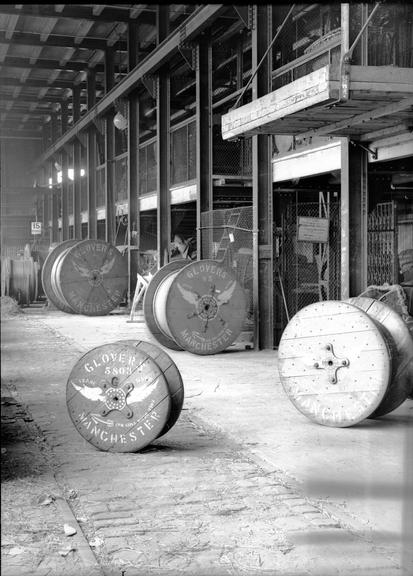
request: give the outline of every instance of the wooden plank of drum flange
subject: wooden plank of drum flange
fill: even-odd
[[[75,312],[90,316],[105,315],[118,306],[124,297],[127,286],[127,262],[116,248],[110,244],[101,240],[88,239],[79,242],[68,250],[60,264],[56,280],[63,296],[68,305],[72,307]]]
[[[101,450],[115,452],[135,452],[145,447],[158,437],[169,419],[171,404],[169,389],[165,376],[159,366],[145,351],[128,341],[120,341],[100,346],[89,351],[76,363],[71,372],[67,383],[66,398],[69,414],[78,432],[90,443]]]
[[[60,301],[53,288],[51,279],[53,266],[58,256],[64,252],[68,248],[76,244],[80,240],[70,239],[62,242],[55,247],[47,256],[43,265],[41,273],[41,279],[44,293],[49,301],[57,308],[67,313],[73,313],[73,309]]]
[[[160,433],[158,437],[164,435],[176,422],[181,412],[184,400],[184,389],[181,375],[176,365],[167,353],[163,351],[160,347],[146,341],[139,340],[137,341],[128,341],[132,345],[148,354],[156,363],[164,375],[168,386],[171,402],[171,409],[169,417],[163,429]]]
[[[386,336],[378,324],[364,312],[351,304],[338,301],[325,301],[312,304],[302,309],[290,320],[281,337],[278,353],[280,377],[284,390],[296,408],[310,419],[322,425],[341,427],[352,426],[371,415],[383,399],[390,381],[392,365],[391,348]]]
[[[374,412],[369,416],[372,418],[379,417],[392,411],[402,404],[413,390],[413,339],[406,324],[398,313],[390,306],[381,301],[366,297],[352,297],[347,301],[356,306],[364,311],[370,316],[379,322],[389,333],[394,343],[393,362],[393,370],[390,383],[388,387],[385,395],[381,402]]]
[[[179,345],[168,335],[161,329],[156,319],[156,315],[154,307],[157,291],[162,282],[177,271],[188,265],[188,260],[184,259],[178,259],[170,262],[158,270],[151,280],[145,291],[143,306],[145,320],[147,327],[160,344],[174,350],[182,350],[183,348]]]
[[[181,347],[190,352],[201,355],[214,354],[224,350],[238,337],[242,329],[246,315],[246,298],[244,290],[232,273],[217,261],[206,259],[192,262],[177,273],[168,291],[165,307],[165,313],[167,324],[174,339]]]

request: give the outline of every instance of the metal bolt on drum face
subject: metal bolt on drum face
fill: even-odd
[[[335,301],[327,301],[312,304],[300,310],[291,320],[282,334],[278,350],[280,379],[286,394],[298,410],[313,421],[326,426],[345,427],[356,424],[371,415],[379,405],[386,393],[392,373],[392,345],[387,335],[378,323],[357,307],[345,302]]]
[[[366,312],[370,317],[379,322],[382,328],[387,332],[393,343],[393,371],[390,384],[382,401],[376,409],[370,416],[372,418],[379,417],[392,411],[402,404],[407,397],[413,392],[413,339],[406,324],[398,313],[390,306],[381,301],[366,297],[355,297],[348,300],[349,303],[354,305]]]
[[[224,350],[239,336],[246,317],[246,297],[243,289],[231,272],[214,260],[201,260],[179,265],[172,262],[160,270],[154,277],[149,285],[145,298],[144,309],[148,327],[156,338],[164,345],[176,349],[183,349],[199,355],[214,354]]]
[[[101,450],[116,452],[135,452],[143,448],[170,429],[178,418],[183,402],[183,387],[179,372],[170,358],[156,347],[145,342],[124,340],[108,344],[92,349],[79,360],[72,370],[67,383],[66,398],[69,414],[78,432],[90,443]]]

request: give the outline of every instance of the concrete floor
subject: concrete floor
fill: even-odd
[[[245,457],[269,472],[311,507],[315,508],[340,527],[339,536],[328,531],[315,537],[321,548],[314,548],[310,532],[294,535],[294,544],[301,542],[302,570],[289,566],[290,574],[384,574],[401,574],[408,576],[413,573],[413,400],[407,400],[395,412],[376,420],[367,420],[351,428],[330,428],[314,424],[298,412],[285,395],[278,376],[276,351],[253,351],[232,348],[215,356],[198,356],[185,352],[176,352],[165,348],[181,372],[185,389],[185,413],[193,423],[221,435],[240,449]],[[35,307],[25,309],[25,316],[35,333],[34,325],[53,333],[57,342],[64,341],[79,357],[93,347],[123,339],[143,339],[157,344],[143,322],[127,323],[128,316],[119,314],[90,318]],[[2,339],[6,348],[10,330],[24,330],[24,322],[19,318],[14,325],[9,321]],[[316,556],[328,553],[330,569],[317,565]],[[367,547],[362,550],[347,545],[349,536]],[[57,387],[63,397],[69,371],[65,366],[66,377]],[[22,389],[23,399],[30,405],[30,395]],[[58,362],[58,346],[53,352],[53,361]],[[4,362],[11,362],[13,357],[5,353]],[[254,566],[254,573],[267,573]],[[268,573],[284,575],[288,572],[273,571]],[[19,371],[24,373],[25,367],[23,362]],[[350,570],[350,555],[353,562]],[[166,436],[174,434],[172,429]],[[289,534],[288,526],[283,529]]]

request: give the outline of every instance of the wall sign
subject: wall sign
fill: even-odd
[[[303,217],[298,217],[298,225],[297,240],[318,243],[324,243],[328,242],[329,224],[329,218]]]
[[[31,222],[31,233],[34,235],[38,235],[42,233],[42,222]]]

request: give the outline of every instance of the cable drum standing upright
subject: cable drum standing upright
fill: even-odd
[[[246,317],[246,298],[244,290],[231,272],[216,260],[204,260],[194,261],[188,264],[188,260],[177,260],[171,262],[159,270],[152,279],[145,293],[144,306],[144,313],[147,326],[160,343],[174,350],[186,350],[195,354],[203,355],[214,354],[222,351],[232,344],[240,334]]]
[[[88,239],[80,241],[76,240],[67,240],[58,245],[47,257],[42,270],[42,280],[44,292],[49,300],[59,309],[64,312],[82,314],[90,316],[106,315],[121,303],[126,293],[128,277],[127,263],[116,247],[104,241]]]

